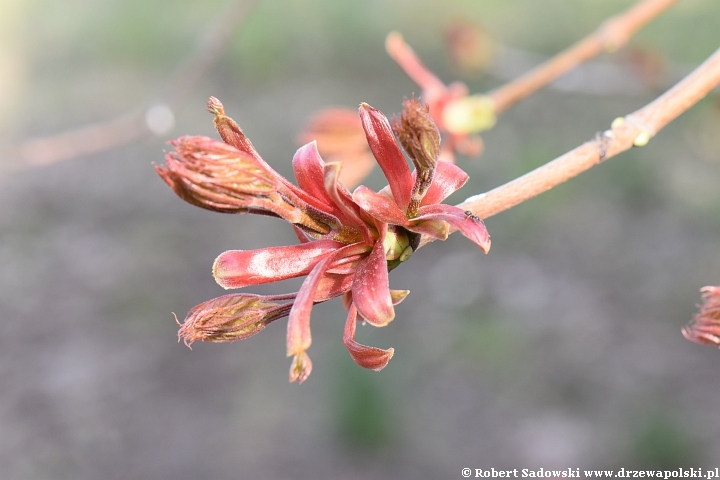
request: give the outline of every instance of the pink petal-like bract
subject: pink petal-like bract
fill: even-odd
[[[413,184],[409,167],[406,160],[398,146],[388,120],[381,112],[368,105],[363,103],[359,109],[362,122],[370,148],[384,173],[387,179],[394,198],[401,210],[405,211],[410,201],[410,194]]]
[[[323,171],[325,164],[318,152],[316,142],[313,141],[299,148],[293,158],[292,164],[294,173],[299,187],[318,200],[322,201],[329,209],[336,210],[334,203],[325,190],[324,183],[324,175]]]
[[[300,384],[304,382],[309,376],[312,370],[312,363],[306,352],[302,352],[294,357],[291,366],[289,374],[289,380],[291,383],[296,381]]]
[[[444,204],[435,204],[421,207],[419,211],[418,217],[414,218],[413,222],[421,223],[425,220],[442,220],[446,222],[456,229],[467,238],[479,246],[485,254],[489,251],[491,243],[489,234],[482,220],[473,215],[469,212],[465,212],[457,207]],[[414,230],[411,226],[407,228]]]
[[[353,226],[359,230],[366,241],[372,242],[372,235],[368,227],[367,223],[360,218],[360,208],[353,202],[351,194],[347,190],[339,181],[339,177],[341,166],[340,162],[326,163],[324,169],[324,183],[326,192],[342,212],[344,221],[348,226]]]
[[[384,238],[387,231],[387,225],[383,225],[380,239],[376,241],[371,254],[360,262],[357,269],[352,289],[353,300],[361,316],[374,326],[379,327],[385,326],[394,319],[395,314],[389,290],[388,268],[383,245]]]
[[[362,185],[353,192],[353,199],[363,210],[376,219],[382,222],[401,226],[408,224],[404,214],[399,208],[396,203],[386,196],[380,194]]]
[[[287,330],[287,356],[298,355],[308,349],[311,345],[310,322],[310,316],[312,307],[317,295],[319,287],[327,269],[331,266],[334,261],[347,255],[353,255],[361,245],[353,244],[337,249],[314,266],[305,279],[297,295],[289,314]]]
[[[444,95],[447,88],[441,80],[423,64],[409,45],[404,41],[403,36],[396,32],[391,32],[386,39],[386,50],[391,57],[395,60],[411,79],[420,86],[423,91],[423,97],[430,97],[425,100],[433,100]]]
[[[282,280],[307,274],[321,260],[334,252],[345,244],[331,240],[319,240],[291,246],[271,247],[255,250],[233,250],[227,251],[218,256],[213,266],[213,274],[218,284],[227,289],[232,288],[240,288],[250,285],[260,284]]]
[[[355,341],[355,337],[357,318],[357,309],[354,304],[350,304],[349,310],[344,330],[343,341],[351,356],[356,363],[365,368],[380,371],[388,364],[394,353],[394,349],[390,348],[386,350],[361,344]]]
[[[439,203],[446,199],[450,195],[463,186],[467,181],[468,177],[467,173],[452,163],[442,161],[437,163],[432,184],[423,198],[420,205],[427,205]]]

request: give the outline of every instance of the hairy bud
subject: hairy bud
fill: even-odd
[[[226,144],[206,137],[197,137],[185,136],[171,142],[176,151],[166,154],[166,166],[155,166],[156,171],[171,188],[184,200],[201,207],[220,212],[241,212],[246,211],[255,197],[268,196],[278,190],[278,183],[272,174],[250,156],[241,152]]]
[[[403,101],[403,112],[399,119],[393,119],[393,128],[400,143],[411,158],[416,168],[417,173],[411,193],[411,198],[405,213],[407,218],[412,218],[416,216],[421,202],[425,194],[432,183],[440,152],[440,133],[435,123],[430,115],[428,106],[413,98]]]
[[[309,209],[308,204],[292,192],[285,181],[261,159],[253,157],[251,153],[241,151],[231,145],[207,137],[193,136],[183,136],[169,143],[175,147],[175,151],[166,154],[166,165],[160,166],[156,165],[155,170],[180,198],[196,206],[221,213],[255,213],[279,217],[297,225],[301,225],[314,232],[327,233],[330,228],[320,219],[314,218],[308,213]]]
[[[178,338],[184,340],[185,344],[189,346],[196,340],[212,342],[230,342],[240,340],[254,335],[264,329],[267,324],[288,314],[293,302],[277,303],[283,300],[291,300],[295,295],[273,296],[263,296],[243,293],[222,296],[198,305],[189,311],[178,333]]]
[[[235,121],[226,115],[222,104],[216,97],[209,97],[206,107],[207,111],[215,116],[213,122],[222,139],[228,144],[233,146],[239,150],[259,160],[259,155],[250,141],[245,135]]]
[[[412,160],[419,173],[434,170],[440,151],[440,133],[435,123],[430,115],[428,106],[414,98],[403,101],[403,111],[399,119],[393,119],[393,128],[400,143]]]

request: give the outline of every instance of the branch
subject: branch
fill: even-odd
[[[677,0],[643,0],[624,12],[608,19],[593,33],[538,67],[507,84],[487,93],[495,105],[495,113],[500,114],[516,103],[552,82],[585,61],[605,51],[615,51],[621,47],[641,28],[654,18],[677,2]]]
[[[513,81],[486,94],[468,96],[467,86],[457,81],[447,86],[432,72],[425,67],[412,49],[397,32],[390,33],[386,40],[386,50],[412,80],[420,86],[423,100],[428,104],[432,117],[444,135],[443,160],[454,161],[454,151],[469,156],[478,156],[482,150],[482,141],[477,134],[494,126],[497,116],[515,103],[525,98],[601,52],[615,50],[626,43],[634,33],[678,0],[640,0],[635,6],[603,23],[595,32],[575,45]]]
[[[33,166],[46,165],[88,154],[95,153],[128,144],[148,131],[142,109],[111,120],[87,125],[76,129],[51,136],[31,139],[25,141],[16,147],[9,158],[19,158],[18,166],[28,165]]]
[[[702,64],[672,88],[649,104],[625,117],[616,119],[611,128],[575,149],[528,173],[488,192],[471,197],[457,206],[484,219],[508,209],[540,194],[576,176],[582,172],[634,146],[643,146],[661,129],[708,94],[713,88],[720,84],[720,48]]]
[[[55,135],[27,140],[16,147],[11,158],[16,157],[20,159],[20,165],[46,165],[88,154],[95,153],[128,144],[152,130],[146,117],[153,114],[153,109],[158,109],[158,103],[154,103],[110,120],[89,125]],[[202,78],[219,59],[239,27],[256,4],[258,0],[231,0],[215,22],[209,28],[193,50],[181,63],[160,94],[159,114],[170,118],[172,124],[172,111],[178,107]]]

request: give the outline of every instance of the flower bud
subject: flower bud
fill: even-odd
[[[230,342],[240,340],[254,335],[264,329],[267,324],[288,314],[293,303],[278,303],[277,300],[291,300],[293,296],[262,296],[242,293],[226,295],[211,300],[198,305],[189,311],[178,333],[178,338],[183,340],[188,347],[196,340],[212,342]]]
[[[428,106],[423,104],[418,100],[413,98],[403,101],[403,111],[399,119],[393,118],[393,128],[400,143],[412,160],[419,173],[430,171],[434,170],[440,151],[440,133],[435,123],[430,115]]]
[[[248,210],[254,198],[269,195],[277,190],[278,184],[271,172],[266,171],[251,157],[224,143],[207,137],[185,136],[171,142],[176,151],[166,154],[166,166],[155,166],[156,171],[171,188],[182,198],[190,203],[211,210],[223,212],[244,212]]]
[[[687,326],[682,329],[682,333],[687,339],[697,343],[711,345],[720,347],[720,286],[707,286],[702,289],[703,295],[703,302],[699,311]]]
[[[166,153],[166,166],[155,166],[155,170],[180,198],[196,206],[221,213],[254,213],[280,217],[293,224],[301,225],[314,232],[326,233],[330,230],[327,225],[307,213],[308,207],[306,203],[293,193],[280,176],[263,161],[226,143],[206,137],[198,136],[183,136],[169,143],[175,147],[175,152]]]
[[[261,158],[250,141],[245,135],[235,121],[231,118],[225,115],[224,107],[220,101],[214,97],[209,97],[206,108],[208,112],[215,115],[213,122],[222,139],[228,144],[233,146],[239,150],[255,158]]]

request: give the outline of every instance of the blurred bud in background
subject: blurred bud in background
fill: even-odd
[[[496,57],[497,49],[497,42],[480,26],[462,19],[457,19],[448,25],[445,31],[445,44],[447,53],[455,69],[464,76],[478,76],[484,74],[492,65]]]
[[[303,145],[315,140],[319,151],[326,162],[342,162],[342,167],[340,174],[339,181],[349,189],[353,188],[369,175],[376,163],[368,145],[364,131],[356,110],[343,107],[331,107],[319,111],[312,115],[298,138],[298,144]]]

